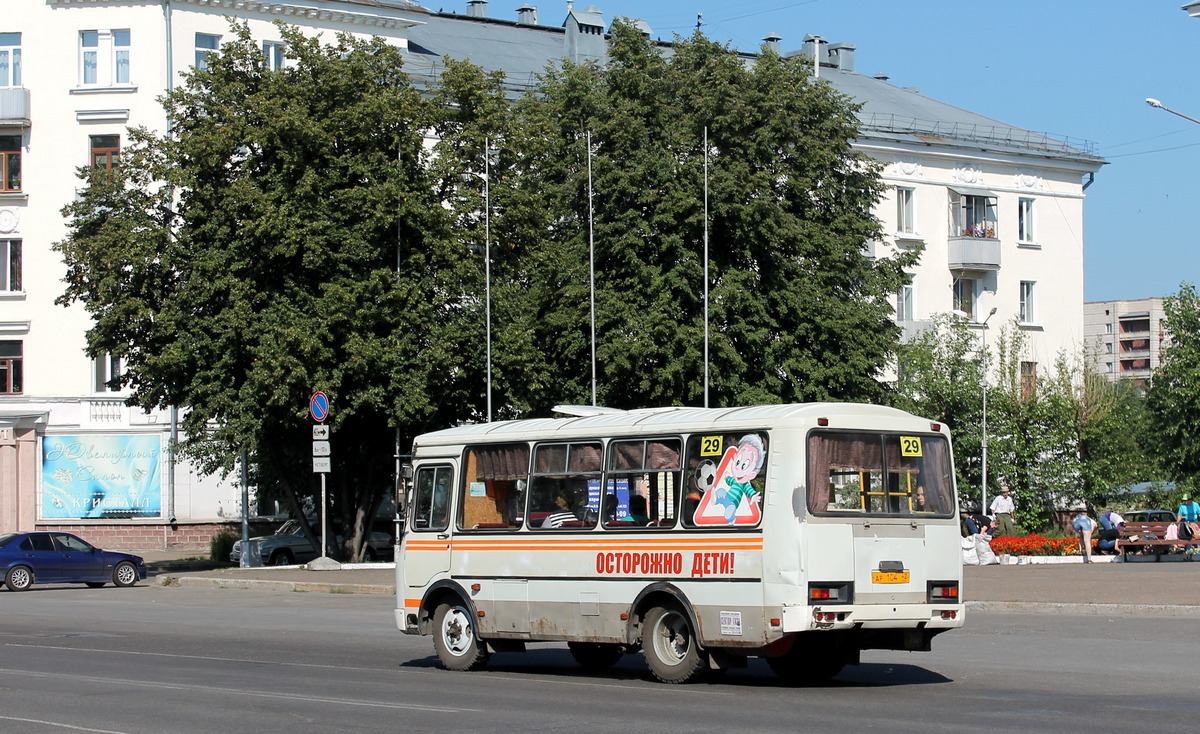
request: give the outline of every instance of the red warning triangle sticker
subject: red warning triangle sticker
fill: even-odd
[[[726,503],[719,502],[719,498],[724,498],[725,479],[727,475],[729,466],[737,452],[737,446],[730,446],[725,452],[717,468],[713,486],[704,493],[693,516],[694,525],[703,526],[755,525],[761,520],[761,510],[758,502],[751,502],[744,494],[736,508],[732,508]]]

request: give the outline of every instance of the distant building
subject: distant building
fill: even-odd
[[[460,13],[434,11],[406,0],[4,0],[0,36],[0,531],[69,527],[98,542],[121,547],[206,547],[207,533],[241,514],[238,487],[200,475],[168,454],[172,414],[131,410],[108,382],[122,367],[115,358],[87,359],[83,353],[89,320],[83,309],[55,306],[65,269],[50,247],[67,233],[60,209],[76,194],[78,165],[118,166],[129,125],[164,130],[166,120],[157,100],[190,66],[202,64],[228,39],[230,17],[246,22],[271,65],[287,65],[276,19],[332,41],[335,32],[381,37],[403,50],[409,71],[418,83],[437,82],[446,55],[505,72],[513,96],[530,87],[548,62],[602,60],[607,55],[608,25],[600,9],[563,4],[552,25],[541,25],[533,5],[522,6],[514,19],[488,18],[485,0],[468,0]],[[797,51],[781,51],[784,38],[765,36],[769,48],[819,61],[819,77],[863,105],[857,148],[883,163],[888,192],[875,211],[886,233],[882,240],[864,245],[874,257],[924,244],[924,256],[896,300],[896,319],[910,336],[926,326],[934,314],[960,310],[978,322],[995,306],[991,327],[1010,320],[1029,336],[1021,370],[1029,378],[1063,348],[1072,349],[1083,339],[1083,207],[1086,187],[1104,162],[1090,145],[1017,128],[855,71],[855,46],[807,37]],[[103,484],[86,479],[97,467],[85,457],[116,456]],[[957,103],[968,106],[986,89],[968,86]],[[638,20],[636,26],[652,38],[652,28]]]
[[[1088,347],[1095,352],[1095,368],[1113,381],[1131,380],[1140,385],[1147,381],[1160,364],[1161,352],[1169,336],[1164,325],[1163,297],[1142,299],[1090,302],[1084,304],[1085,329]]]

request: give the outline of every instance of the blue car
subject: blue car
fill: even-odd
[[[26,591],[34,584],[83,583],[92,588],[99,588],[110,582],[119,587],[130,587],[147,576],[144,560],[136,555],[98,549],[73,534],[62,532],[19,532],[0,535],[0,570],[4,575],[5,585],[12,591]]]

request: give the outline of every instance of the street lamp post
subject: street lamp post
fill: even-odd
[[[1194,123],[1200,124],[1200,119],[1198,119],[1163,105],[1158,99],[1152,98],[1146,98],[1146,103],[1155,108],[1163,110],[1187,120]]]
[[[987,358],[986,335],[990,318],[996,314],[997,308],[993,307],[982,323],[982,330],[981,334],[983,355],[982,386],[982,419],[981,442],[981,499],[982,503],[980,511],[986,514],[987,508],[987,470],[988,448],[987,419]]]
[[[492,359],[490,277],[490,160],[491,155],[490,138],[485,138],[485,146],[484,159],[485,169],[482,174],[475,172],[464,174],[464,178],[468,175],[475,176],[483,181],[483,187],[485,218],[485,289],[486,355],[486,388],[487,422],[492,422]]]

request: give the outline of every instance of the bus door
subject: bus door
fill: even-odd
[[[441,575],[447,574],[450,569],[451,541],[450,533],[451,491],[454,484],[454,465],[449,463],[417,465],[415,471],[406,532],[400,560],[406,585],[410,588],[422,589]]]

